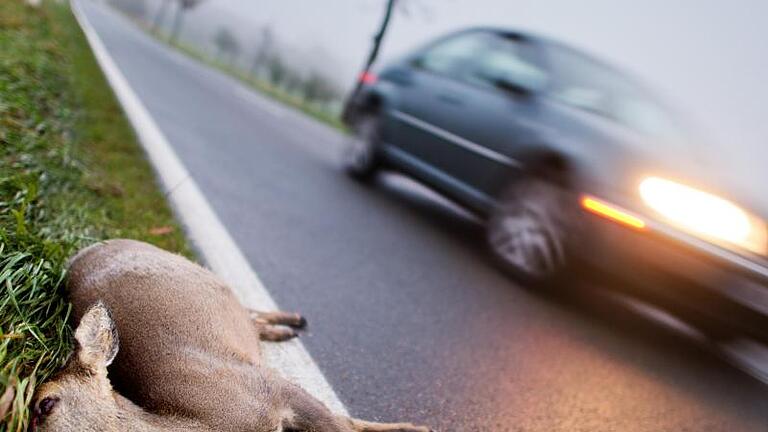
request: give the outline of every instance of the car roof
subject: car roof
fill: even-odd
[[[479,32],[492,33],[528,42],[534,45],[545,46],[562,49],[577,55],[594,64],[604,69],[620,75],[640,89],[649,97],[653,99],[669,111],[673,111],[656,92],[652,87],[647,85],[644,81],[633,74],[620,67],[591,54],[584,50],[559,40],[532,32],[508,28],[489,26],[476,26],[453,31],[446,34],[432,41],[432,43],[465,33]]]
[[[548,46],[561,48],[572,52],[604,67],[612,69],[617,69],[614,66],[594,56],[583,50],[559,40],[529,31],[508,28],[489,26],[475,26],[453,31],[444,35],[437,40],[439,40],[465,33],[481,32],[492,33],[513,39],[529,42],[538,45]]]

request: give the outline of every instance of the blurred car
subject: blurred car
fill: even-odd
[[[489,248],[510,273],[536,286],[562,281],[575,267],[600,268],[642,284],[630,289],[670,308],[727,321],[743,330],[762,337],[768,311],[768,273],[766,224],[756,212],[766,208],[759,194],[728,191],[713,181],[717,166],[703,164],[696,147],[681,131],[669,110],[641,84],[610,66],[564,44],[533,35],[506,30],[478,28],[450,34],[381,69],[380,73],[366,72],[345,110],[344,119],[354,133],[346,147],[345,168],[356,179],[369,180],[379,167],[394,168],[422,181],[485,218]]]

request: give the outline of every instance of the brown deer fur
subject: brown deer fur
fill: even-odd
[[[294,330],[286,326],[300,327],[304,322],[300,315],[284,313],[254,313],[243,308],[228,287],[212,273],[186,259],[141,242],[126,240],[113,240],[84,249],[71,260],[68,276],[68,290],[79,325],[76,330],[77,350],[61,372],[39,388],[33,400],[34,424],[39,431],[133,431],[332,432],[429,432],[428,428],[414,426],[408,423],[396,424],[370,423],[334,415],[323,404],[296,385],[284,379],[263,363],[259,346],[260,340],[280,341],[296,336]]]

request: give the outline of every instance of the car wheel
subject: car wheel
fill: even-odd
[[[554,285],[570,266],[571,245],[578,226],[572,196],[566,189],[552,182],[536,178],[523,178],[514,182],[503,194],[487,225],[487,238],[490,249],[501,266],[520,281],[536,285]]]
[[[358,180],[367,180],[371,179],[379,167],[380,163],[379,146],[380,148],[380,123],[377,117],[369,115],[363,117],[356,122],[353,127],[353,133],[347,137],[344,148],[343,161],[343,166],[346,172],[352,177]]]

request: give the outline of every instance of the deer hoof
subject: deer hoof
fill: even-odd
[[[304,329],[307,327],[308,323],[305,317],[304,316],[300,316],[297,324],[295,327],[299,329]]]

